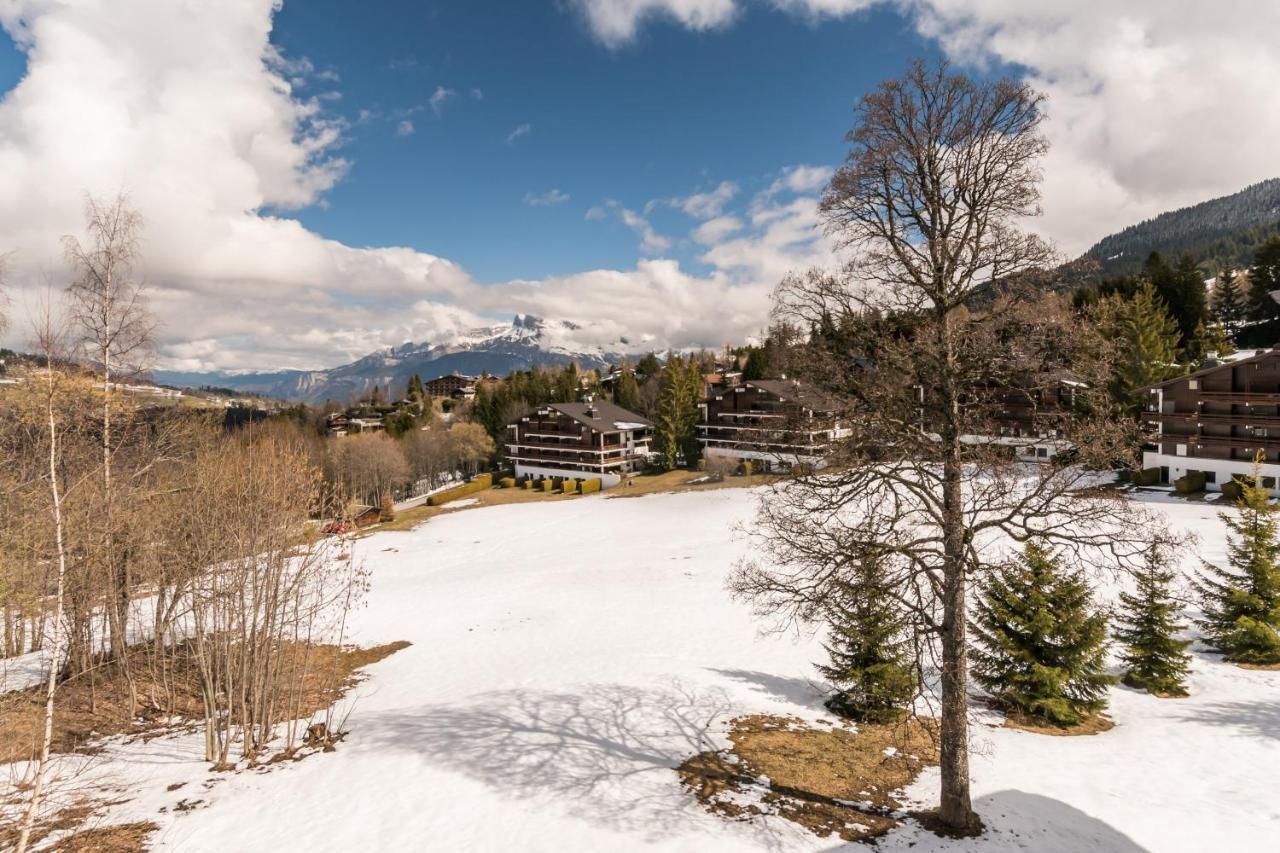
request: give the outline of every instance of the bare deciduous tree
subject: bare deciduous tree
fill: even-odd
[[[64,623],[64,607],[68,560],[63,510],[65,491],[61,481],[61,442],[62,428],[59,397],[63,394],[61,376],[55,365],[60,351],[62,332],[50,306],[47,306],[36,330],[37,345],[44,358],[42,397],[46,429],[48,506],[53,525],[54,592],[49,644],[49,665],[46,679],[42,734],[28,806],[23,818],[17,847],[18,853],[26,851],[44,790],[53,734],[55,703],[62,657],[66,646],[66,629]]]
[[[834,176],[821,203],[830,231],[854,258],[838,275],[817,271],[788,277],[776,292],[777,319],[814,332],[809,342],[789,348],[786,368],[836,398],[844,437],[833,450],[831,468],[815,473],[801,470],[761,501],[758,558],[741,565],[731,586],[764,613],[788,622],[816,622],[839,583],[859,565],[878,560],[885,568],[896,603],[910,618],[920,654],[935,665],[940,720],[941,786],[939,822],[954,834],[981,831],[969,794],[966,593],[1015,541],[1049,540],[1079,562],[1113,567],[1140,554],[1144,544],[1126,501],[1085,494],[1093,470],[1125,462],[1133,438],[1105,392],[1108,345],[1030,279],[1052,258],[1045,243],[1018,230],[1018,222],[1038,212],[1038,161],[1047,146],[1040,132],[1042,97],[1011,80],[985,83],[918,62],[903,78],[886,82],[861,101],[846,163]],[[1026,449],[1048,439],[1074,446],[1073,454],[1036,465],[1025,462]]]
[[[142,223],[141,215],[130,206],[127,197],[123,193],[109,200],[87,199],[85,208],[87,245],[71,236],[64,237],[65,256],[73,277],[68,289],[72,317],[80,333],[82,356],[103,375],[101,443],[103,497],[101,532],[107,546],[102,550],[104,578],[111,594],[106,604],[111,636],[109,655],[126,662],[127,626],[131,565],[127,549],[113,544],[117,529],[113,516],[117,501],[117,485],[113,478],[113,380],[140,369],[152,346],[155,323],[143,300],[143,287],[135,277]]]

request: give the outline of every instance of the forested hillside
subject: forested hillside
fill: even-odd
[[[1269,238],[1280,234],[1280,178],[1274,178],[1248,187],[1234,194],[1159,215],[1104,238],[1087,251],[1085,256],[1101,264],[1100,276],[1136,274],[1152,250],[1172,259],[1189,252],[1199,261],[1208,276],[1224,268],[1236,268],[1248,265],[1258,247]]]

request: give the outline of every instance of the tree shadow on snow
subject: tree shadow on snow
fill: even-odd
[[[572,815],[619,831],[659,836],[677,824],[720,823],[719,819],[706,815],[680,787],[674,769],[690,756],[719,746],[707,735],[711,726],[727,717],[732,707],[723,691],[695,691],[677,682],[668,687],[642,688],[620,685],[588,685],[573,692],[514,690],[481,694],[465,705],[435,705],[368,715],[362,719],[354,736],[363,747],[413,750],[434,766],[461,773],[485,783],[506,796],[550,803]]]
[[[1233,701],[1203,704],[1187,708],[1182,717],[1183,721],[1208,723],[1215,726],[1235,728],[1252,737],[1259,738],[1280,739],[1280,704],[1272,702]]]
[[[885,848],[891,850],[909,847],[913,853],[980,853],[993,849],[1015,849],[1049,853],[1150,853],[1146,849],[1118,829],[1060,800],[1019,790],[1004,790],[980,797],[973,804],[988,828],[981,837],[958,840],[939,836],[915,825],[895,831],[884,839]],[[866,845],[848,844],[827,849],[831,851],[866,851]]]
[[[732,669],[707,668],[709,671],[730,679],[754,686],[771,697],[813,710],[825,711],[824,700],[828,689],[823,685],[806,679],[780,676],[757,671]]]

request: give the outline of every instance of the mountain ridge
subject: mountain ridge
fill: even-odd
[[[183,387],[217,386],[312,404],[328,400],[345,401],[368,392],[375,385],[401,393],[415,373],[425,380],[453,373],[472,375],[487,373],[500,376],[541,365],[556,366],[574,362],[584,369],[603,368],[632,354],[630,341],[624,337],[604,346],[574,342],[576,337],[591,337],[589,328],[568,320],[549,320],[529,314],[516,314],[511,322],[474,328],[445,343],[411,342],[376,350],[346,364],[320,370],[242,371],[191,372],[156,370],[151,373],[156,382]]]

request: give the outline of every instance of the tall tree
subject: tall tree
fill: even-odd
[[[1220,516],[1229,530],[1228,567],[1206,566],[1197,585],[1201,596],[1203,616],[1200,624],[1210,645],[1223,653],[1227,660],[1241,663],[1268,664],[1280,663],[1280,536],[1277,520],[1278,506],[1269,500],[1269,491],[1256,476],[1253,483],[1243,483],[1243,493],[1234,511]]]
[[[640,391],[634,371],[629,367],[624,366],[615,383],[613,394],[615,404],[631,412],[639,412],[641,408]]]
[[[152,347],[155,321],[145,304],[142,285],[135,276],[143,219],[122,193],[111,200],[87,199],[85,209],[87,244],[70,235],[64,238],[64,252],[73,277],[68,289],[72,318],[79,330],[81,352],[103,377],[101,440],[103,498],[101,523],[104,540],[108,545],[103,555],[108,586],[107,613],[111,639],[109,654],[127,665],[125,653],[132,567],[129,549],[122,544],[112,546],[119,533],[113,520],[118,498],[118,485],[113,477],[113,454],[116,438],[113,432],[114,383],[117,377],[138,370]]]
[[[1153,546],[1144,565],[1134,573],[1135,591],[1120,593],[1120,607],[1113,635],[1123,646],[1120,656],[1125,666],[1124,683],[1160,696],[1187,696],[1185,680],[1190,668],[1189,657],[1186,651],[1191,641],[1179,639],[1176,635],[1185,627],[1179,620],[1181,608],[1171,589],[1176,576],[1168,564],[1168,555],[1165,549]]]
[[[1107,674],[1105,656],[1106,616],[1093,608],[1087,582],[1063,568],[1051,553],[1035,543],[1029,543],[1020,557],[1009,562],[985,584],[976,606],[974,678],[999,702],[1022,713],[1059,726],[1077,725],[1106,706],[1106,691],[1115,680]]]
[[[1224,328],[1229,336],[1234,337],[1245,319],[1247,305],[1241,293],[1237,276],[1235,270],[1225,269],[1219,273],[1213,289],[1212,312],[1213,320]]]
[[[786,373],[802,377],[838,402],[843,437],[832,446],[832,465],[820,472],[799,471],[775,485],[758,507],[757,557],[743,562],[731,582],[736,593],[753,601],[759,613],[783,620],[815,621],[838,589],[852,553],[888,550],[900,556],[888,581],[922,641],[940,653],[940,822],[955,834],[981,831],[970,796],[968,754],[968,588],[989,569],[975,544],[997,535],[1071,542],[1073,560],[1103,563],[1140,554],[1142,526],[1125,519],[1132,508],[1120,498],[1088,501],[1076,492],[1086,481],[1082,467],[1051,464],[1030,471],[1008,458],[1006,448],[970,440],[973,435],[1000,435],[1001,395],[984,394],[986,388],[1051,389],[1068,368],[1081,380],[1075,405],[1060,411],[1032,410],[1033,430],[1054,429],[1078,448],[1080,463],[1108,468],[1131,453],[1134,424],[1119,416],[1105,388],[1110,371],[1108,342],[1074,315],[1066,299],[1042,298],[1043,288],[1017,286],[1053,262],[1045,243],[1019,230],[1019,223],[1039,212],[1039,162],[1048,145],[1041,133],[1042,98],[1024,84],[1009,80],[979,81],[918,62],[904,77],[884,83],[860,102],[848,157],[827,188],[821,207],[831,232],[855,259],[851,268],[836,275],[819,270],[788,277],[777,290],[775,314],[802,329],[813,328],[829,313],[838,339],[820,348],[801,342],[789,346]]]
[[[1262,245],[1255,254],[1253,265],[1250,269],[1249,315],[1253,320],[1262,321],[1280,318],[1280,303],[1271,295],[1280,289],[1280,237],[1274,237]]]
[[[1104,299],[1093,308],[1093,317],[1099,328],[1115,345],[1114,375],[1109,385],[1117,401],[1131,412],[1137,411],[1145,397],[1144,388],[1178,374],[1178,329],[1151,283],[1143,281],[1129,299],[1117,294]]]
[[[765,350],[761,347],[751,347],[748,351],[746,362],[743,369],[743,379],[749,381],[767,378],[770,372],[767,362],[767,356]]]
[[[672,352],[662,371],[655,423],[654,446],[666,470],[672,470],[681,464],[692,465],[698,456],[697,424],[699,417],[699,405],[702,401],[703,375],[696,359],[684,359]]]

